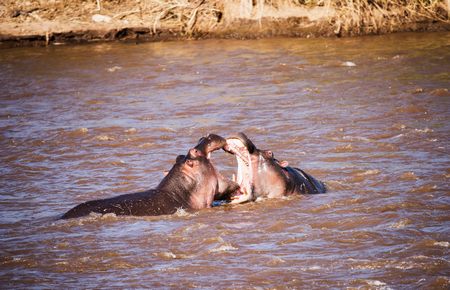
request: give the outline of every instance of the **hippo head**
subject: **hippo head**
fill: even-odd
[[[189,207],[195,209],[210,207],[215,197],[237,190],[239,186],[234,182],[225,179],[216,169],[210,160],[212,152],[222,148],[227,144],[226,139],[214,134],[201,138],[196,146],[190,149],[186,155],[179,155],[176,159],[176,163],[163,180],[160,185],[164,189],[183,194],[175,198],[185,200]]]
[[[257,149],[250,139],[243,133],[239,133],[236,135],[226,139],[227,144],[224,146],[224,150],[229,153],[235,155],[238,164],[236,177],[236,181],[240,188],[232,198],[232,203],[241,203],[254,200],[259,197],[273,197],[282,196],[286,189],[287,172],[282,168],[288,166],[286,161],[281,162],[276,159],[271,151]]]
[[[205,156],[209,160],[211,156],[211,152],[215,151],[222,148],[226,145],[226,140],[223,138],[217,135],[213,134],[209,134],[208,136],[200,138],[197,145],[189,151],[189,155],[192,159],[193,158],[201,156]]]

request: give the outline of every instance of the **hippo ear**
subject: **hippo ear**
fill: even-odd
[[[187,156],[183,155],[178,155],[176,159],[176,163],[178,163],[182,162],[185,158]]]

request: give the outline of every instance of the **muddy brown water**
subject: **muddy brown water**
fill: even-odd
[[[367,289],[448,289],[450,278],[450,186],[449,138],[450,134],[450,33],[415,33],[345,39],[281,39],[244,41],[217,40],[135,44],[114,43],[40,48],[5,49],[0,52],[0,225],[0,288],[105,288],[300,289],[348,288]],[[147,189],[157,185],[178,154],[184,154],[201,136],[211,132],[225,136],[243,130],[259,148],[273,150],[275,156],[303,169],[327,183],[330,192],[321,195],[299,196],[232,206],[220,206],[193,213],[179,212],[173,216],[150,217],[93,216],[65,221],[57,220],[65,211],[84,201]],[[223,152],[214,152],[213,160],[223,174],[230,176],[235,170],[235,159]]]

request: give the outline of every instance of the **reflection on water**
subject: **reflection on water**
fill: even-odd
[[[86,288],[251,288],[357,288],[394,289],[429,288],[445,289],[449,287],[450,200],[449,189],[450,163],[448,143],[450,134],[450,96],[449,91],[450,33],[416,34],[347,39],[283,39],[246,41],[220,40],[140,44],[101,44],[67,47],[30,48],[3,50],[0,56],[0,189],[0,282],[3,287]],[[303,196],[209,209],[192,214],[180,212],[172,216],[140,218],[133,217],[93,216],[67,221],[57,221],[60,215],[79,202],[152,188],[159,182],[178,154],[183,154],[203,135],[212,132],[225,136],[238,131],[245,131],[259,148],[274,150],[276,156],[304,169],[327,183],[330,191],[325,195]],[[218,151],[212,158],[223,173],[229,177],[235,168],[234,157]]]

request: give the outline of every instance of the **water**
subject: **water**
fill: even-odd
[[[2,50],[0,54],[0,189],[0,288],[81,288],[322,289],[326,288],[379,289],[448,289],[450,281],[450,187],[449,137],[450,133],[450,33],[416,33],[346,39],[281,39],[244,41],[220,40],[135,44],[100,44]],[[156,186],[179,154],[183,154],[208,132],[225,136],[244,131],[259,148],[272,150],[277,158],[298,166],[327,183],[330,191],[325,195],[302,196],[231,206],[223,206],[192,213],[180,212],[172,216],[146,217],[91,216],[67,221],[57,220],[65,211],[84,201],[138,191]],[[215,152],[212,158],[223,174],[229,177],[235,170],[235,159],[223,152]]]

